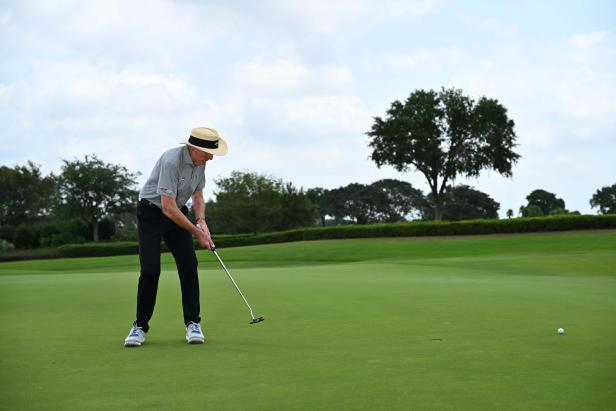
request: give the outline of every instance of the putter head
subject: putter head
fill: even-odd
[[[250,321],[250,324],[256,324],[265,320],[265,318],[263,317],[257,317],[259,318],[255,318]]]

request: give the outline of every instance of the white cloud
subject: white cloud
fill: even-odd
[[[493,61],[487,58],[481,58],[479,62],[479,68],[484,72],[489,72],[494,70],[495,69],[495,65]]]
[[[185,119],[185,124],[198,124],[205,125],[210,124],[210,127],[219,128],[231,133],[242,128],[245,124],[245,116],[246,98],[242,95],[229,93],[219,98],[212,97],[202,101],[200,105],[196,104],[192,112],[188,112],[184,115],[180,115]]]
[[[175,66],[199,57],[198,50],[202,53],[227,29],[224,22],[232,20],[212,5],[166,0],[138,0],[129,2],[118,0],[99,0],[89,1],[68,0],[60,2],[52,2],[30,1],[26,2],[27,12],[40,21],[41,29],[34,31],[38,34],[45,29],[44,38],[35,41],[49,41],[49,47],[53,49],[55,43],[60,44],[69,51],[77,49],[95,51],[101,58],[116,59],[123,57],[135,60],[147,59],[171,66]]]
[[[0,108],[2,108],[7,107],[10,101],[15,94],[15,87],[14,85],[0,84]]]
[[[289,58],[283,59],[266,60],[261,57],[257,57],[239,66],[236,70],[234,78],[239,87],[249,88],[261,94],[296,94],[308,91],[343,89],[353,83],[353,75],[347,67],[331,65],[311,67]]]
[[[547,148],[556,143],[553,134],[564,134],[573,138],[581,135],[571,130],[584,128],[586,140],[590,134],[599,138],[606,124],[614,124],[616,120],[616,84],[615,77],[608,69],[610,59],[602,58],[599,52],[588,55],[588,59],[579,59],[578,53],[563,54],[560,48],[557,55],[547,47],[536,50],[552,61],[551,65],[527,55],[505,54],[491,56],[488,63],[483,57],[476,62],[458,66],[456,72],[450,78],[450,85],[461,88],[467,93],[474,96],[484,95],[496,98],[507,107],[518,126],[524,125],[532,140],[538,142],[537,146]]]
[[[412,70],[419,67],[433,71],[441,71],[442,65],[440,58],[434,52],[428,51],[420,51],[412,54],[385,54],[384,59],[385,63],[395,70]]]
[[[460,64],[466,57],[463,51],[456,49],[442,49],[438,50],[420,50],[416,52],[408,54],[402,53],[384,53],[382,60],[387,66],[396,71],[401,71],[422,70],[432,72],[439,72],[449,66]]]
[[[328,136],[343,132],[351,132],[359,135],[367,130],[371,120],[370,113],[359,97],[351,95],[307,95],[294,98],[284,98],[280,99],[268,98],[256,98],[252,100],[254,107],[266,111],[273,121],[279,122],[283,125],[294,130],[301,129],[314,136]]]
[[[328,67],[323,67],[316,71],[316,75],[323,81],[333,87],[345,86],[350,85],[354,82],[354,77],[351,71],[347,67],[341,66],[326,66]]]
[[[412,14],[424,14],[434,10],[440,5],[440,0],[384,0],[377,2],[366,0],[339,0],[335,1],[321,0],[304,1],[300,0],[275,0],[269,2],[269,8],[282,19],[293,24],[306,27],[310,30],[323,34],[329,34],[342,31],[349,26],[360,24],[364,27],[368,27],[386,19],[399,19]]]
[[[169,73],[161,73],[148,66],[133,65],[118,69],[113,65],[98,65],[84,61],[60,61],[48,64],[32,78],[32,97],[42,105],[57,103],[71,104],[71,111],[80,113],[84,111],[100,112],[100,110],[121,114],[132,113],[173,111],[187,106],[195,99],[196,91],[191,79],[185,76]]]
[[[519,125],[516,131],[520,141],[519,141],[525,151],[530,151],[538,149],[542,150],[550,148],[557,140],[554,129],[546,125],[525,124],[524,121],[520,127]]]
[[[213,94],[202,93],[191,77],[158,71],[154,68],[146,65],[131,65],[121,68],[109,63],[101,66],[82,60],[69,60],[50,63],[30,77],[22,94],[27,94],[27,110],[42,113],[35,119],[39,127],[45,127],[47,135],[55,136],[53,147],[42,153],[29,151],[27,155],[35,159],[44,157],[61,158],[81,157],[86,154],[95,152],[106,161],[124,164],[132,170],[141,170],[147,173],[162,151],[175,145],[187,136],[190,129],[197,126],[211,126],[226,131],[240,127],[243,121],[243,98],[232,95],[218,97]],[[1,87],[0,95],[11,95],[11,88]]]
[[[616,99],[612,93],[608,90],[597,89],[591,90],[586,90],[564,86],[560,91],[559,95],[561,106],[564,112],[575,118],[589,121],[607,119],[610,123],[614,124],[614,119],[616,119]]]
[[[8,27],[12,19],[12,10],[10,9],[0,9],[0,32],[6,30]]]
[[[290,92],[299,89],[302,84],[310,75],[309,69],[302,65],[296,62],[288,60],[280,59],[269,62],[265,62],[262,58],[256,58],[251,61],[239,67],[235,76],[238,83],[246,86],[266,89],[272,92]]]
[[[572,35],[570,41],[573,46],[577,48],[589,48],[598,44],[605,40],[612,32],[609,30],[603,30],[601,31],[595,31],[583,33],[576,33]]]
[[[601,62],[591,66],[585,61],[575,62],[559,73],[554,73],[553,85],[556,89],[560,109],[568,116],[576,120],[588,121],[589,125],[593,122],[599,124],[607,122],[613,125],[616,123],[616,77],[613,73],[601,70]]]
[[[480,18],[464,13],[458,13],[457,17],[469,27],[482,29],[493,33],[500,37],[507,38],[511,38],[518,34],[518,27],[514,24],[508,24],[492,18]]]

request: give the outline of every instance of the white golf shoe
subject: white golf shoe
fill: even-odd
[[[205,339],[200,326],[198,323],[190,322],[186,327],[186,339],[187,343],[192,344],[200,344],[204,343]]]
[[[130,331],[124,342],[124,347],[136,347],[140,346],[144,343],[145,339],[145,333],[141,327],[133,326]]]

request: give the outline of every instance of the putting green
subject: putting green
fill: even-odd
[[[188,346],[184,341],[179,285],[173,261],[165,254],[157,305],[145,346],[126,350],[122,345],[134,315],[138,262],[136,256],[1,263],[0,273],[0,410],[164,410],[168,409],[255,410],[562,409],[608,409],[616,402],[616,230],[555,234],[423,239],[374,239],[322,241],[221,249],[219,253],[258,314],[267,317],[262,324],[250,325],[246,308],[211,253],[199,252],[206,344]],[[556,335],[558,326],[566,329],[564,336]]]

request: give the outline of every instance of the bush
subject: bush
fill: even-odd
[[[0,254],[0,262],[24,260],[45,259],[60,258],[57,248],[37,248],[39,249],[20,250],[16,250],[4,252]]]
[[[15,246],[10,242],[4,239],[0,238],[0,252],[4,252],[11,251],[15,249]]]
[[[137,254],[139,249],[138,243],[134,242],[90,242],[92,243],[76,244],[69,244],[58,247],[59,254],[63,257],[75,257],[98,256],[128,255],[133,254]]]
[[[65,244],[82,243],[91,238],[92,233],[90,224],[80,219],[68,219],[47,222],[30,225],[21,225],[16,227],[11,230],[10,226],[3,226],[0,234],[5,233],[8,235],[13,232],[12,237],[6,239],[15,243],[17,248],[28,248],[58,246]],[[104,219],[100,221],[99,230],[99,237],[103,240],[108,240],[115,234],[115,224],[112,220]]]
[[[17,249],[30,249],[35,248],[39,246],[39,232],[36,226],[30,225],[20,225],[15,228],[13,239],[13,243]]]
[[[6,240],[13,243],[15,228],[16,230],[16,226],[10,225],[3,225],[1,226],[0,227],[0,239],[2,239]]]
[[[61,257],[88,257],[105,256],[128,255],[138,254],[139,250],[138,242],[126,241],[121,242],[92,242],[81,244],[69,244],[58,247],[58,252]],[[168,251],[168,248],[163,244],[161,244],[161,251]]]
[[[39,242],[42,247],[56,247],[64,244],[79,243],[83,243],[91,234],[89,225],[82,220],[78,219],[72,219],[68,220],[63,220],[45,223],[39,226],[40,234],[40,238]]]
[[[99,240],[109,240],[115,235],[116,231],[116,226],[113,220],[107,218],[103,218],[99,223]]]
[[[411,222],[387,224],[355,225],[300,229],[268,234],[215,237],[214,241],[218,247],[230,247],[261,244],[308,240],[347,238],[396,237],[429,236],[495,234],[499,233],[503,234],[512,233],[562,231],[571,230],[616,228],[616,215],[607,216],[575,215],[561,215],[556,216],[499,220],[471,220],[455,222]]]
[[[565,215],[569,214],[568,210],[567,210],[564,208],[560,207],[552,209],[549,213],[549,215]]]
[[[119,228],[112,237],[111,240],[114,241],[137,241],[138,239],[138,232],[136,228]]]

